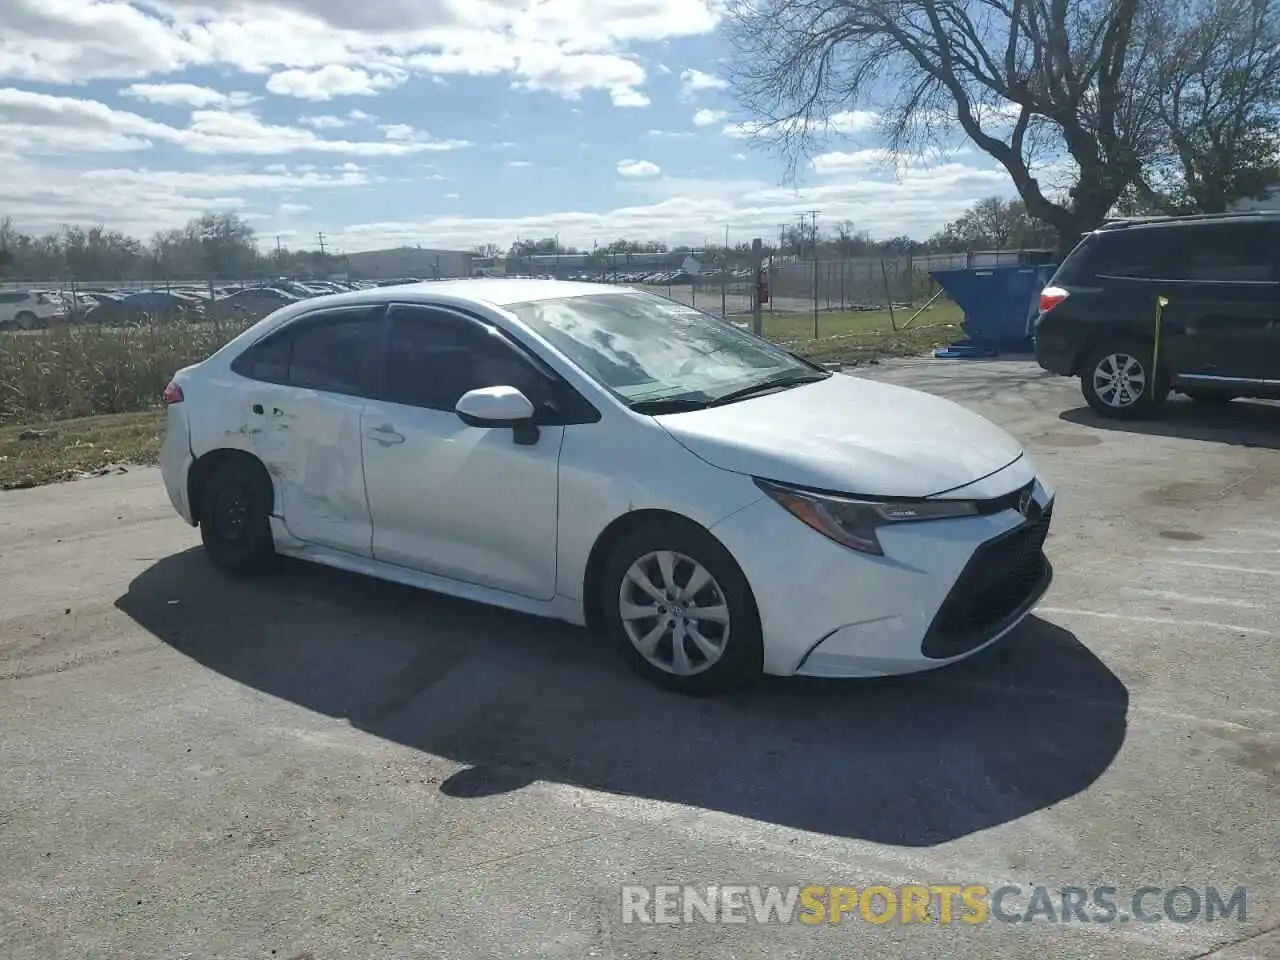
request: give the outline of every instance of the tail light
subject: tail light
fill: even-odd
[[[162,395],[163,403],[169,405],[183,402],[184,396],[181,388],[176,382],[170,381],[165,388]]]
[[[1063,288],[1055,286],[1050,286],[1043,289],[1040,295],[1039,312],[1045,313],[1053,309],[1067,299],[1070,292]]]

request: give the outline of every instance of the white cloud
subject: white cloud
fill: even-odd
[[[884,149],[873,148],[847,152],[837,151],[822,153],[812,158],[811,165],[816,174],[822,175],[892,171],[894,167],[894,157]]]
[[[660,174],[661,170],[659,166],[649,161],[643,160],[622,160],[616,166],[617,172],[624,177],[652,177]]]
[[[680,77],[682,85],[681,94],[686,99],[692,98],[701,92],[713,90],[721,90],[727,88],[727,82],[718,77],[696,69],[687,69],[682,72]]]
[[[973,154],[973,149],[966,147],[950,148],[933,148],[918,154],[897,156],[884,148],[872,148],[849,151],[833,151],[815,155],[811,161],[812,170],[820,176],[851,174],[900,174],[904,171],[918,171],[941,167]]]
[[[836,112],[823,123],[809,124],[809,131],[819,136],[829,134],[856,134],[874,131],[880,122],[877,112],[862,110]],[[799,131],[802,125],[797,122],[786,123],[773,126],[767,126],[761,123],[748,121],[726,125],[723,130],[724,135],[737,139],[745,139],[758,136],[768,139],[783,133]]]
[[[534,165],[530,161],[522,160],[513,160],[515,161],[510,161],[505,164],[508,168],[516,168],[514,169],[529,168]]]
[[[624,160],[616,168],[634,202],[611,210],[601,205],[508,219],[436,215],[404,222],[367,222],[355,199],[371,189],[400,190],[399,182],[442,178],[423,163],[468,143],[435,139],[406,120],[432,116],[431,110],[397,117],[390,102],[359,111],[333,106],[281,114],[279,99],[261,106],[248,91],[320,103],[343,97],[366,97],[416,76],[492,76],[517,88],[578,100],[585,115],[599,102],[630,108],[647,105],[649,73],[670,73],[639,45],[710,34],[723,14],[724,0],[385,0],[355,5],[329,0],[0,0],[0,209],[25,229],[51,229],[68,222],[101,222],[143,237],[211,209],[239,210],[265,234],[309,238],[322,229],[340,248],[353,250],[420,242],[467,248],[478,242],[510,243],[516,234],[560,237],[580,246],[620,236],[694,242],[729,225],[734,236],[772,236],[779,222],[793,222],[799,210],[822,209],[822,220],[852,219],[878,235],[926,235],[980,197],[1010,190],[1002,172],[949,160],[883,177],[855,148],[823,154],[813,165],[818,182],[796,192],[744,177],[745,163],[734,178],[672,179],[649,160]],[[72,86],[61,96],[16,89],[21,83],[76,84],[109,78],[131,102],[126,109],[109,105]],[[720,77],[689,69],[680,74],[682,96],[701,97],[725,89]],[[833,118],[832,133],[873,132],[876,114],[849,110]],[[473,200],[470,182],[441,163],[452,184]],[[429,86],[418,78],[427,99],[466,95]],[[741,139],[749,127],[728,123],[724,133]],[[440,203],[438,210],[467,211],[467,203]],[[694,135],[653,129],[653,138]],[[331,202],[330,197],[352,196],[350,207]],[[723,115],[700,126],[721,130]],[[372,170],[342,161],[378,162]],[[726,141],[726,157],[744,144]],[[694,123],[718,111],[697,111]]]
[[[394,73],[374,73],[337,64],[331,64],[315,70],[293,69],[274,74],[267,80],[266,89],[271,93],[319,102],[343,96],[374,96],[383,91],[403,84],[408,78],[408,74],[402,71]]]
[[[121,95],[156,104],[202,108],[216,107],[233,108],[246,106],[255,99],[246,92],[235,92],[225,93],[208,87],[185,83],[134,83],[120,90]]]
[[[323,130],[342,129],[348,125],[348,121],[340,117],[329,115],[318,115],[299,118],[299,123],[317,130]]]
[[[145,240],[157,230],[181,226],[185,221],[213,209],[247,211],[259,205],[263,209],[276,209],[302,195],[364,187],[376,181],[368,172],[337,167],[315,167],[274,164],[263,167],[236,165],[206,167],[200,170],[111,168],[90,170],[51,166],[45,162],[7,158],[4,178],[0,179],[0,206],[23,230],[55,230],[67,223],[102,223]]]
[[[611,100],[616,107],[630,108],[648,107],[651,103],[651,99],[641,91],[626,87],[620,87],[610,91]]]
[[[439,141],[402,124],[386,128],[386,140],[346,140],[322,138],[312,129],[267,124],[249,110],[195,109],[186,128],[173,126],[91,100],[58,96],[0,87],[0,141],[19,145],[26,154],[90,153],[144,150],[160,142],[172,143],[192,153],[208,155],[225,154],[281,155],[302,152],[347,154],[354,156],[396,156],[456,149],[471,145],[457,140]]]
[[[722,122],[728,114],[722,110],[704,109],[697,110],[692,118],[694,125],[700,127],[713,125]]]
[[[171,74],[193,67],[228,67],[267,76],[274,92],[311,99],[362,94],[366,89],[396,82],[403,71],[437,75],[505,75],[521,88],[575,97],[588,90],[604,90],[618,106],[644,106],[645,69],[629,51],[633,45],[710,34],[723,16],[723,0],[558,0],[542,3],[481,0],[464,4],[455,0],[382,0],[354,5],[331,0],[153,0],[137,5],[124,0],[5,0],[0,5],[0,78],[58,84],[113,77],[135,79]]]
[[[1013,195],[1007,176],[995,167],[976,168],[956,163],[905,171],[899,180],[864,180],[829,182],[794,190],[758,181],[654,179],[636,181],[634,189],[646,194],[647,203],[595,212],[564,212],[516,218],[475,218],[440,216],[418,221],[356,224],[342,228],[324,227],[346,250],[373,249],[417,242],[428,236],[433,244],[462,250],[487,241],[507,246],[515,236],[560,236],[561,241],[588,250],[594,241],[607,242],[618,237],[662,240],[669,243],[701,243],[708,233],[719,234],[728,226],[733,237],[774,237],[779,223],[795,222],[801,211],[821,209],[820,228],[848,218],[881,239],[906,234],[923,239],[949,220],[956,218],[978,198],[998,194]]]

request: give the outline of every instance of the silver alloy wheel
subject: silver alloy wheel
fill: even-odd
[[[1141,398],[1145,390],[1147,377],[1145,368],[1140,360],[1125,352],[1113,352],[1105,356],[1097,363],[1092,374],[1092,387],[1095,394],[1108,406],[1119,409],[1130,407]]]
[[[700,563],[677,551],[653,551],[639,558],[628,568],[619,590],[619,613],[628,637],[637,650],[649,663],[666,672],[682,676],[696,675],[710,668],[724,655],[730,634],[730,613],[724,593],[712,574]]]

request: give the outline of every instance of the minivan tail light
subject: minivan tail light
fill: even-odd
[[[184,398],[183,392],[179,385],[174,381],[170,381],[165,388],[162,395],[163,403],[169,405],[183,402]]]
[[[1043,289],[1040,295],[1039,312],[1045,313],[1051,310],[1063,302],[1068,298],[1069,293],[1066,289],[1055,286],[1050,286]]]

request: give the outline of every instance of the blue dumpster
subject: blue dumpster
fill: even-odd
[[[979,268],[932,271],[932,276],[964,313],[964,340],[935,352],[935,356],[952,358],[975,357],[993,357],[1003,352],[1028,352],[1032,347],[1033,322],[1038,310],[1039,294],[1057,267],[1053,265],[1011,265]]]

